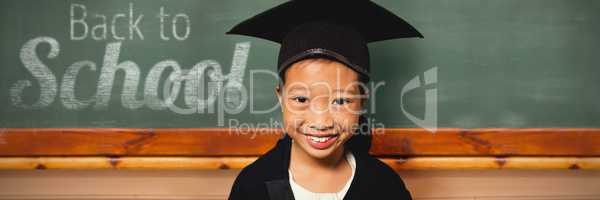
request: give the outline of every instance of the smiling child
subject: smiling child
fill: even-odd
[[[250,200],[329,199],[387,199],[410,200],[411,196],[400,177],[390,167],[368,154],[371,138],[370,129],[364,116],[368,91],[365,86],[369,79],[370,64],[367,43],[395,38],[422,37],[420,33],[399,17],[368,0],[346,1],[335,1],[295,0],[280,5],[257,15],[235,26],[228,34],[239,34],[257,37],[281,43],[278,60],[278,72],[281,80],[275,91],[282,109],[285,134],[271,150],[241,171],[233,184],[229,199],[234,200],[246,199]]]

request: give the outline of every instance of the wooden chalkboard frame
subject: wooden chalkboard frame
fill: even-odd
[[[136,169],[141,168],[164,169],[240,169],[271,148],[282,133],[274,129],[242,133],[227,128],[2,128],[0,132],[0,169]],[[406,169],[600,169],[600,128],[494,128],[472,129],[444,128],[431,133],[419,128],[388,128],[374,130],[375,133],[371,153],[397,170]]]

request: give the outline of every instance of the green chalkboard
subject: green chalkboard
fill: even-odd
[[[0,127],[185,127],[276,126],[281,116],[274,93],[275,79],[272,74],[275,68],[278,44],[254,38],[224,34],[232,26],[255,14],[279,4],[284,1],[133,0],[93,0],[5,0],[0,3]],[[391,127],[411,127],[426,126],[471,128],[480,127],[600,127],[600,70],[597,63],[600,50],[600,0],[376,0],[375,2],[406,19],[424,34],[425,39],[401,39],[370,44],[374,88],[370,113],[378,126]]]

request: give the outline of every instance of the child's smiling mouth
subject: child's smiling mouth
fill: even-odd
[[[303,133],[308,144],[313,148],[321,150],[326,149],[332,146],[335,142],[335,141],[339,139],[340,134],[335,133],[333,134],[311,134]]]

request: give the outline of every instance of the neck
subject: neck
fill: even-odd
[[[295,169],[305,169],[307,168],[329,170],[327,169],[337,169],[343,165],[344,157],[344,150],[343,146],[339,149],[338,149],[329,156],[324,158],[315,158],[311,156],[301,148],[295,141],[292,145],[290,159],[291,164],[296,163],[302,163],[302,165],[295,165]]]

